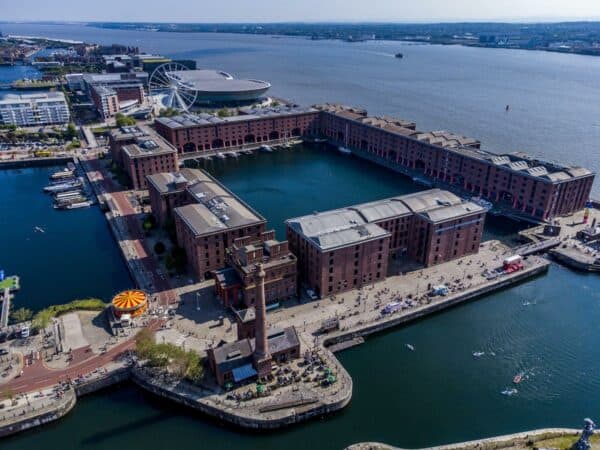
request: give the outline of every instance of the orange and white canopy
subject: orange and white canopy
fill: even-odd
[[[113,298],[112,303],[115,310],[120,313],[133,312],[145,307],[147,304],[147,294],[140,290],[127,290],[118,294]]]

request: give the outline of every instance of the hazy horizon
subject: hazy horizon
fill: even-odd
[[[300,2],[286,2],[279,0],[222,0],[218,2],[199,2],[192,0],[180,0],[174,5],[165,5],[164,1],[154,0],[132,0],[125,2],[118,0],[105,0],[100,3],[88,3],[72,0],[30,0],[20,3],[12,3],[3,7],[2,22],[135,22],[180,23],[407,23],[466,22],[524,22],[591,21],[600,20],[600,2],[593,0],[576,0],[566,3],[561,0],[505,0],[501,2],[493,1],[459,0],[448,2],[441,0],[423,0],[419,2],[400,0],[376,0],[369,3],[362,0],[306,0]]]

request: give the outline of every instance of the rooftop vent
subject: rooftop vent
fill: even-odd
[[[241,351],[239,350],[235,350],[237,351],[233,351],[227,354],[227,359],[232,359],[241,356]]]

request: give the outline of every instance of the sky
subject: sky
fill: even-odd
[[[370,21],[403,22],[462,21],[488,20],[493,21],[600,20],[600,0],[373,0],[177,0],[173,2],[160,0],[0,0],[0,21],[100,21],[133,22],[149,21],[158,22],[275,22],[295,21],[316,22],[330,21],[345,22]]]

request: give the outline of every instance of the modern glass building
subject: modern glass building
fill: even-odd
[[[6,125],[29,126],[60,124],[64,124],[69,122],[70,116],[68,105],[63,92],[47,92],[43,93],[25,94],[19,95],[9,94],[0,100],[0,120]]]

